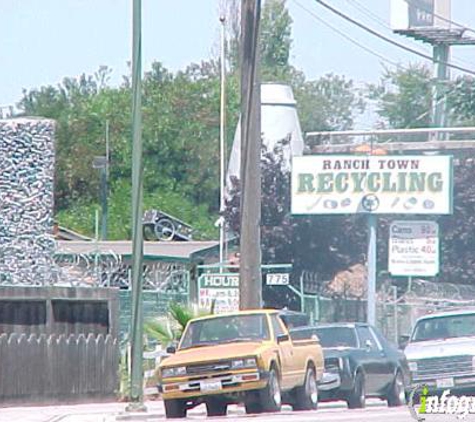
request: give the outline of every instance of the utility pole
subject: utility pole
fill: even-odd
[[[368,245],[367,268],[368,273],[367,302],[367,322],[372,325],[375,325],[376,321],[376,288],[377,266],[377,216],[371,213],[367,215],[368,233]]]
[[[448,65],[452,46],[475,45],[475,38],[467,35],[467,28],[451,20],[451,0],[426,1],[404,0],[392,0],[392,25],[394,33],[406,36],[426,43],[432,46],[433,78],[431,113],[431,125],[435,128],[443,128],[449,126],[446,102],[447,86],[449,79]],[[436,140],[441,141],[448,140],[448,133],[429,133],[429,140]]]
[[[220,267],[220,272],[223,272],[223,267],[222,266],[225,260],[226,228],[226,222],[223,214],[225,207],[225,154],[226,150],[225,133],[226,109],[226,46],[225,31],[226,19],[224,15],[220,16],[221,28],[221,78],[220,113],[220,210],[221,214],[220,219],[220,247],[219,251]]]
[[[447,64],[449,59],[450,49],[450,44],[446,43],[437,43],[433,45],[433,56],[434,82],[432,100],[432,123],[433,127],[439,128],[447,126],[446,101],[447,81],[448,83],[449,75]],[[437,136],[439,141],[441,135],[443,136],[447,134],[439,134]]]
[[[131,391],[130,395],[131,401],[126,410],[131,411],[146,411],[143,401],[143,313],[142,294],[143,274],[142,269],[143,253],[142,202],[143,194],[142,137],[142,116],[141,107],[142,103],[141,86],[141,0],[133,0],[133,37],[132,70],[132,130],[133,134],[132,167],[132,238],[133,245],[132,258],[132,318],[130,335],[131,347]]]
[[[258,46],[261,4],[261,0],[241,0],[241,167],[240,171],[241,189],[241,200],[240,209],[241,213],[240,266],[240,309],[260,308],[262,304],[261,254],[260,241],[261,193],[261,176],[260,165],[261,155],[260,84],[258,66]]]

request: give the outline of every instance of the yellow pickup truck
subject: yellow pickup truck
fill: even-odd
[[[225,416],[229,404],[244,403],[247,414],[280,410],[282,403],[291,404],[295,410],[305,410],[316,409],[318,401],[318,384],[323,374],[323,352],[317,338],[293,341],[277,310],[253,310],[198,318],[189,322],[183,334],[177,350],[169,350],[172,354],[161,362],[157,370],[158,387],[163,397],[167,419],[185,417],[187,410],[202,403],[206,404],[208,416]]]

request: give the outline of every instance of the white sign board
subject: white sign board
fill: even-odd
[[[393,221],[390,226],[389,246],[388,255],[388,270],[391,275],[396,276],[434,276],[438,274],[439,270],[439,244],[438,223],[429,221]]]
[[[290,277],[289,273],[269,273],[267,274],[266,275],[266,285],[289,285],[290,281]]]
[[[315,214],[349,214],[362,213],[385,214],[450,214],[452,210],[452,156],[405,156],[399,155],[387,156],[319,155],[309,156],[293,157],[291,181],[291,212],[296,215]]]
[[[393,30],[402,30],[422,28],[435,28],[442,29],[450,27],[451,11],[451,0],[391,0],[391,26]]]
[[[215,313],[222,313],[231,312],[239,310],[239,274],[204,274],[199,277],[198,282],[199,290],[198,288],[199,307],[210,310],[214,301],[214,309]]]

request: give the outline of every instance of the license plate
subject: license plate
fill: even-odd
[[[201,381],[200,386],[201,391],[205,391],[209,392],[210,391],[214,391],[221,390],[222,387],[221,382],[222,381]]]
[[[436,380],[436,384],[437,388],[450,388],[454,386],[454,379],[452,378],[447,378],[445,379],[440,379]]]

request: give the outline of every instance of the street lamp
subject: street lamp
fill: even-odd
[[[226,75],[225,55],[226,49],[225,38],[226,20],[224,15],[220,16],[221,30],[221,84],[220,107],[220,211],[221,215],[218,221],[220,230],[219,254],[220,266],[220,272],[222,272],[225,255],[225,245],[226,241],[225,237],[226,231],[226,222],[223,214],[225,207],[225,152],[226,148],[225,135],[225,105],[226,93],[225,89]]]

